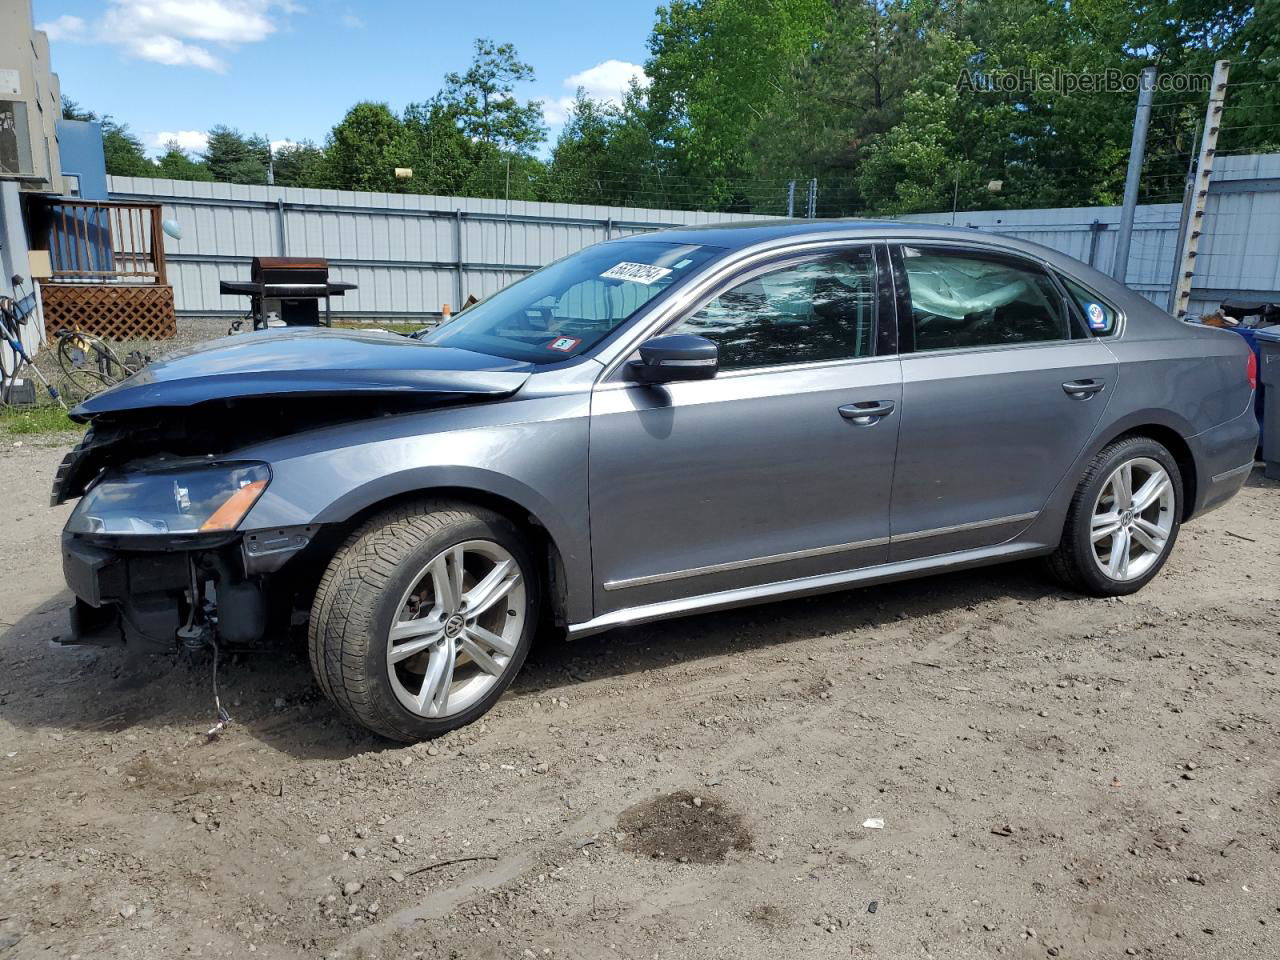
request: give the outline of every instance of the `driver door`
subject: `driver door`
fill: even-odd
[[[887,560],[890,494],[901,398],[899,359],[879,348],[878,328],[893,321],[891,297],[879,282],[877,246],[862,245],[781,260],[728,280],[714,296],[662,333],[697,333],[718,343],[721,364],[715,379],[651,385],[626,382],[622,369],[598,385],[592,399],[589,484],[596,616],[635,606],[875,565]],[[852,416],[860,404],[885,411],[878,416]]]

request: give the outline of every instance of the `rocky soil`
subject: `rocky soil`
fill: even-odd
[[[63,438],[28,439],[0,454],[0,866],[0,958],[90,957],[755,958],[1268,958],[1280,955],[1280,485],[1256,475],[1234,502],[1186,527],[1167,571],[1137,597],[1104,603],[1064,593],[1027,563],[631,629],[536,649],[524,674],[485,721],[430,744],[396,748],[345,726],[319,694],[297,649],[222,663],[218,681],[234,723],[214,739],[210,662],[59,645],[68,597],[61,580],[56,536],[67,511],[45,506]]]

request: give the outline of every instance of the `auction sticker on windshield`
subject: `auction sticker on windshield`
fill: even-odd
[[[622,262],[600,274],[601,278],[622,280],[647,285],[651,284],[672,272],[670,268],[660,267],[647,264],[631,262]]]
[[[581,342],[581,338],[565,337],[560,337],[547,344],[547,349],[555,350],[563,352],[570,352]]]

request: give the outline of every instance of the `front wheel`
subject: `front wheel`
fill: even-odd
[[[434,501],[400,507],[369,520],[349,538],[327,567],[314,600],[308,635],[312,667],[322,691],[352,720],[383,737],[408,742],[431,738],[471,722],[492,707],[522,666],[536,629],[539,594],[537,572],[518,529],[501,515],[469,505]]]
[[[1102,450],[1088,468],[1071,502],[1060,546],[1048,560],[1052,572],[1070,588],[1098,596],[1116,596],[1134,593],[1155,577],[1168,558],[1179,532],[1184,492],[1176,461],[1163,445],[1146,437],[1130,437],[1114,442]]]

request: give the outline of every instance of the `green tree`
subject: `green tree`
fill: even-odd
[[[109,175],[120,176],[153,177],[157,175],[155,165],[145,154],[141,141],[130,131],[127,125],[118,123],[108,115],[104,115],[99,121],[102,127],[103,143],[106,171]]]
[[[215,180],[221,182],[245,184],[266,184],[266,168],[270,158],[270,145],[263,136],[242,134],[239,130],[223,125],[217,125],[209,131],[208,142],[202,155],[202,159]]]
[[[273,160],[273,177],[275,185],[295,187],[324,187],[329,185],[329,171],[324,150],[308,140],[300,143],[286,145],[274,151]]]
[[[537,101],[520,102],[515,95],[516,85],[535,80],[533,68],[519,59],[515,47],[510,43],[497,44],[487,39],[477,39],[475,43],[472,63],[465,72],[446,75],[444,88],[438,96],[438,104],[453,114],[466,137],[515,153],[530,153],[545,140],[546,132],[542,122],[541,103]]]
[[[61,103],[62,117],[65,119],[79,121],[95,121],[99,118],[94,112],[82,107],[75,101],[64,95],[61,98]]]
[[[660,9],[649,42],[647,101],[654,135],[673,152],[675,164],[667,181],[682,186],[686,201],[726,209],[742,209],[751,203],[743,184],[749,175],[748,146],[753,129],[769,120],[771,103],[779,96],[780,81],[808,51],[822,31],[830,8],[829,0],[674,0]]]
[[[165,144],[165,151],[155,163],[157,169],[156,176],[169,179],[193,181],[213,181],[214,177],[205,163],[192,159],[175,141],[171,140]]]
[[[361,102],[351,108],[343,119],[330,133],[325,147],[326,165],[331,185],[339,189],[392,192],[414,192],[412,181],[396,180],[395,172],[396,167],[413,168],[417,173],[419,157],[414,139],[404,124],[385,103]]]
[[[554,148],[542,190],[542,198],[555,201],[611,205],[658,206],[671,202],[664,187],[662,173],[671,160],[654,142],[646,125],[647,116],[641,89],[634,84],[621,105],[591,100],[582,90],[578,91],[564,128]]]

